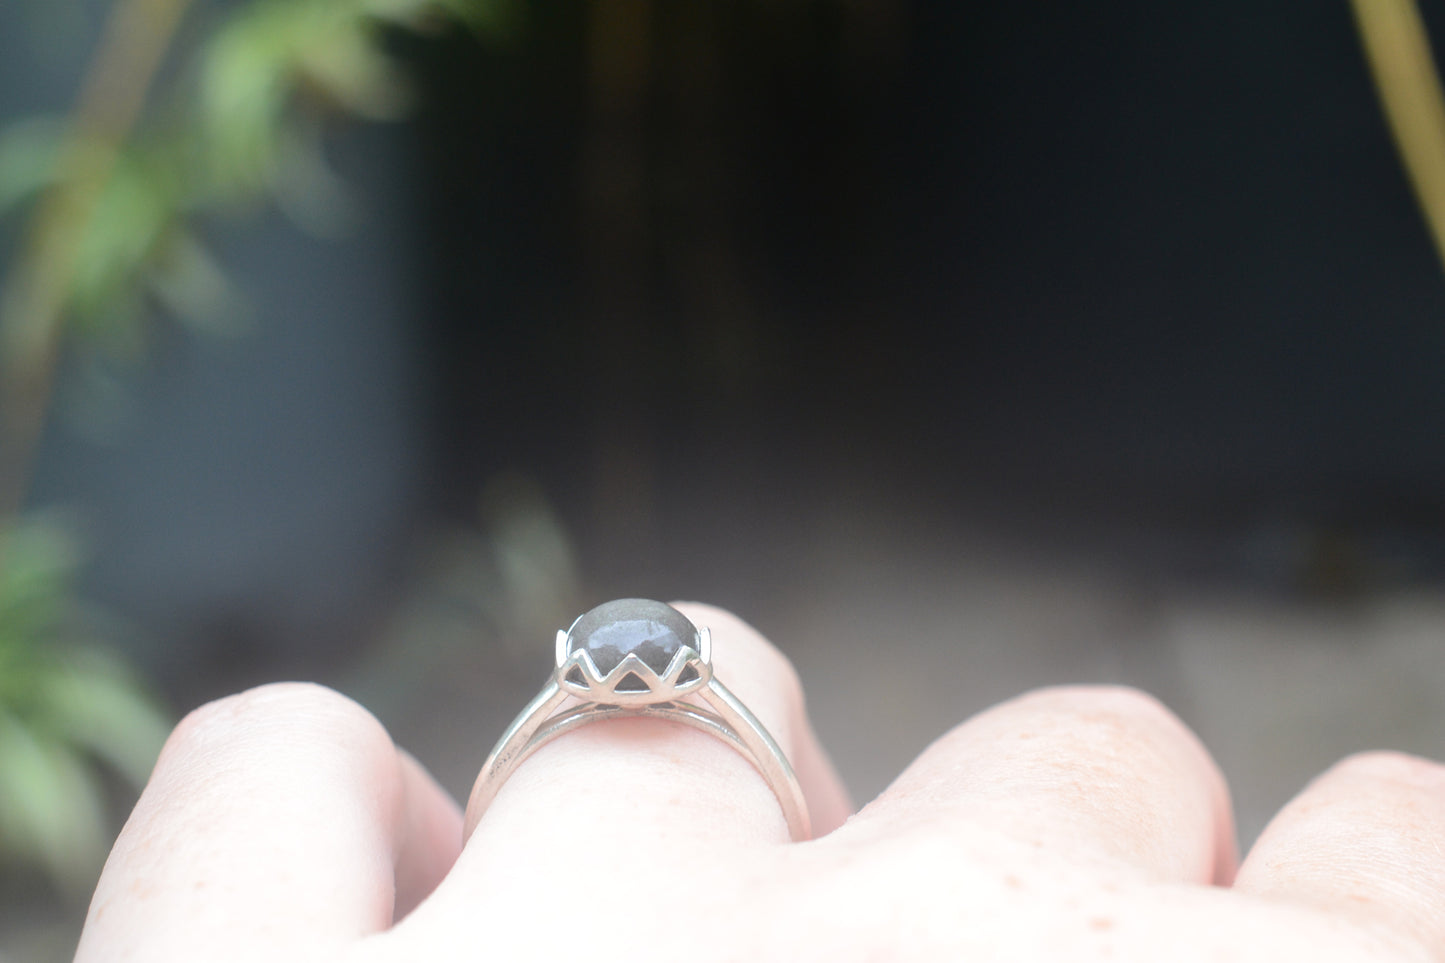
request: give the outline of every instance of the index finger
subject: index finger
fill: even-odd
[[[135,958],[162,963],[262,959],[268,954],[305,960],[388,926],[436,885],[459,851],[461,819],[456,805],[416,762],[396,749],[380,723],[356,703],[320,686],[284,684],[263,687],[206,705],[183,720],[166,745],[148,785],[116,843],[98,885],[76,955],[77,963]]]

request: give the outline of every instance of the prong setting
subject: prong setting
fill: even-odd
[[[581,699],[604,705],[635,706],[674,701],[706,685],[712,676],[711,663],[694,647],[684,645],[674,654],[665,672],[660,675],[635,654],[629,653],[607,674],[600,673],[589,652],[580,648],[562,658],[555,671],[556,682],[562,690]],[[641,680],[645,689],[619,689],[619,684],[630,676]],[[710,649],[705,628],[700,634],[700,646]],[[689,667],[695,671],[686,680],[680,679]]]
[[[566,630],[556,633],[554,679],[560,691],[577,699],[603,706],[639,707],[671,702],[707,686],[712,677],[710,633],[667,604],[645,599],[621,599],[606,603],[579,616]]]
[[[485,760],[468,805],[465,835],[471,835],[502,784],[532,753],[554,739],[593,722],[624,717],[666,720],[720,738],[744,755],[766,781],[782,807],[790,835],[796,842],[812,838],[807,800],[783,750],[748,708],[713,674],[710,632],[664,603],[641,599],[621,599],[598,606],[579,617],[567,631],[557,633],[553,677],[517,716]]]

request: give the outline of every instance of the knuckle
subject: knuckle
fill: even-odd
[[[193,710],[179,722],[167,743],[163,754],[199,746],[233,742],[240,739],[274,733],[292,738],[304,731],[324,733],[345,732],[366,733],[367,737],[390,740],[385,731],[370,713],[353,700],[325,686],[306,682],[282,682],[266,684],[212,701]]]
[[[1331,778],[1358,781],[1379,782],[1415,786],[1424,785],[1437,788],[1445,784],[1445,765],[1426,758],[1402,752],[1389,750],[1370,750],[1352,754],[1335,765],[1330,772]]]
[[[1022,697],[1046,708],[1089,721],[1163,721],[1172,726],[1182,726],[1175,714],[1156,697],[1140,689],[1121,685],[1077,685],[1053,687],[1039,690]]]
[[[1172,755],[1184,746],[1194,746],[1198,741],[1186,724],[1156,697],[1134,687],[1109,685],[1059,687],[1039,690],[1021,697],[1020,707],[1042,727],[1053,733],[1056,740],[1092,757],[1099,752],[1137,754],[1153,757]]]

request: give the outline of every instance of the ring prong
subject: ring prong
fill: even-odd
[[[561,669],[567,658],[567,646],[569,635],[568,630],[558,630],[556,637],[556,645],[555,664]]]
[[[555,679],[560,686],[579,698],[595,698],[597,693],[607,691],[606,685],[589,653],[584,650],[579,650],[566,657],[555,671]],[[581,674],[581,683],[569,677],[575,673]]]
[[[609,672],[604,680],[604,684],[609,692],[616,693],[618,684],[630,674],[635,675],[647,687],[647,691],[652,691],[653,687],[649,680],[657,678],[656,673],[634,653],[630,652]],[[621,690],[625,693],[641,690]]]

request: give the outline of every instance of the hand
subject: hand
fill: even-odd
[[[811,802],[817,840],[790,845],[778,803],[747,761],[720,740],[658,720],[621,720],[588,726],[541,749],[505,785],[464,847],[459,808],[362,707],[324,688],[295,684],[262,687],[200,708],[176,728],[101,877],[78,950],[81,963],[392,961],[782,961],[1107,960],[1364,961],[1445,959],[1445,768],[1390,753],[1352,757],[1320,777],[1277,816],[1237,871],[1225,781],[1196,738],[1157,701],[1129,689],[1065,688],[1034,692],[980,714],[938,740],[884,793],[856,815],[808,725],[797,680],[787,662],[748,626],[716,608],[681,606],[697,623],[712,626],[717,672],[787,749]]]

